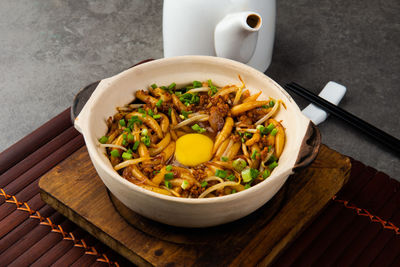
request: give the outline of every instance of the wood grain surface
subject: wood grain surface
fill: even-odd
[[[351,166],[350,159],[322,145],[316,160],[307,168],[290,177],[288,181],[275,197],[264,206],[250,215],[235,222],[216,227],[204,229],[184,229],[163,225],[144,218],[128,210],[116,200],[112,203],[106,188],[97,175],[91,163],[85,147],[81,148],[42,177],[39,184],[42,199],[84,229],[135,264],[162,266],[173,264],[178,265],[201,266],[215,265],[222,266],[250,266],[258,264],[265,266],[270,265],[295,239],[312,221],[347,181],[350,174]],[[120,214],[124,214],[125,220]]]

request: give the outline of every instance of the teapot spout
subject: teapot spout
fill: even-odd
[[[254,12],[240,12],[229,14],[222,19],[216,26],[214,32],[214,41],[215,51],[217,56],[232,59],[244,63],[249,62],[256,48],[258,37],[258,32],[262,25],[262,19],[260,15]]]

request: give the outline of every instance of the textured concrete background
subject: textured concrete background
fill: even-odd
[[[46,0],[0,0],[0,123],[1,127],[0,152],[69,106],[75,93],[88,83],[116,74],[142,59],[162,57],[162,0],[157,0]],[[400,139],[400,93],[399,89],[400,55],[400,2],[396,0],[323,0],[319,1],[303,0],[294,1],[278,0],[276,38],[273,61],[266,74],[282,84],[294,80],[317,94],[330,79],[346,85],[348,90],[340,106]],[[331,117],[320,126],[324,143],[343,154],[349,155],[400,180],[400,159],[375,142],[337,119]],[[301,108],[309,103],[293,95]]]

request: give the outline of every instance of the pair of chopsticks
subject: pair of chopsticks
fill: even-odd
[[[301,96],[312,103],[334,116],[345,121],[351,125],[374,139],[384,145],[392,151],[398,156],[400,156],[400,140],[390,135],[365,121],[359,118],[339,107],[333,104],[318,96],[301,86],[293,82],[285,85],[284,88]]]

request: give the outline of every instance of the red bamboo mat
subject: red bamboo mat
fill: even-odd
[[[98,241],[43,202],[39,196],[38,180],[41,176],[84,145],[83,138],[73,128],[70,118],[70,108],[63,112],[0,154],[0,266],[21,266],[25,265],[42,266],[63,266],[67,265],[80,266],[99,266],[114,265],[129,266],[129,262]],[[321,213],[274,264],[278,266],[332,266],[365,266],[369,265],[384,266],[400,266],[400,183],[389,177],[385,174],[365,165],[358,161],[352,159],[352,170],[349,182]]]

